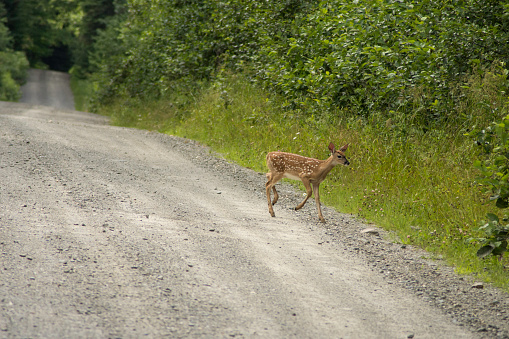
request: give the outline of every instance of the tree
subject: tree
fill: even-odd
[[[12,33],[13,45],[14,50],[24,51],[33,67],[42,67],[46,64],[53,69],[67,71],[73,63],[81,70],[88,71],[88,56],[93,48],[94,39],[98,30],[106,27],[105,19],[116,14],[116,3],[125,3],[125,0],[81,0],[77,1],[61,0],[5,0],[8,16],[7,26]]]
[[[121,17],[126,11],[126,0],[80,0],[81,8],[83,15],[79,28],[79,32],[78,37],[71,46],[73,53],[75,71],[78,76],[83,76],[97,70],[95,63],[91,63],[89,59],[91,55],[101,55],[101,51],[96,51],[94,44],[100,32],[107,31],[109,26],[118,27],[119,20],[115,17]],[[112,28],[110,32],[105,34],[111,36],[116,28]],[[100,36],[101,43],[104,41],[105,33]],[[99,44],[108,50],[111,46]],[[106,58],[108,56],[103,54]]]
[[[4,5],[0,2],[0,100],[7,101],[15,101],[19,99],[20,95],[19,86],[25,81],[26,75],[26,71],[28,67],[28,62],[25,56],[22,52],[16,52],[12,50],[12,38],[6,24],[6,11]]]

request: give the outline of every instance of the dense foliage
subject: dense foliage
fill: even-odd
[[[17,52],[12,49],[12,37],[6,25],[6,13],[4,5],[0,2],[0,100],[7,101],[15,101],[19,99],[20,95],[19,87],[25,80],[28,67],[28,62],[25,56],[22,52]]]
[[[113,50],[114,46],[101,44],[98,34],[114,23],[122,20],[122,14],[125,10],[125,0],[80,0],[76,1],[62,0],[4,0],[0,5],[0,100],[16,100],[20,97],[19,86],[24,80],[29,63],[31,67],[44,68],[72,73],[78,78],[84,78],[98,69],[98,59],[105,55],[118,54],[120,50]]]
[[[490,200],[495,201],[498,208],[507,211],[502,220],[499,216],[493,213],[487,213],[487,221],[483,221],[481,228],[484,232],[483,236],[479,239],[471,239],[481,241],[483,245],[477,252],[478,256],[484,257],[490,254],[501,257],[508,251],[509,231],[509,216],[507,212],[509,205],[509,115],[502,120],[480,131],[473,133],[476,138],[476,142],[484,151],[487,157],[484,161],[477,160],[474,165],[479,169],[480,175],[477,181],[483,185],[485,189],[490,195]]]
[[[140,97],[164,95],[176,82],[192,82],[212,78],[220,68],[249,72],[252,78],[285,97],[284,107],[308,114],[326,116],[339,106],[368,117],[374,111],[381,111],[388,117],[409,118],[424,125],[454,117],[454,108],[459,100],[457,87],[463,77],[477,67],[489,66],[496,62],[502,68],[509,55],[509,35],[506,2],[498,0],[482,1],[451,0],[403,1],[393,0],[321,1],[297,0],[271,1],[159,0],[155,1],[129,0],[6,0],[5,24],[10,32],[13,50],[25,52],[32,66],[50,65],[51,69],[68,70],[72,65],[74,74],[83,77],[93,72],[100,89],[99,101],[123,94]]]
[[[508,22],[503,1],[395,1],[391,0],[325,1],[288,0],[280,2],[240,1],[194,1],[161,0],[152,2],[140,1],[129,1],[129,13],[122,23],[116,23],[112,29],[118,33],[109,37],[119,52],[103,60],[103,98],[125,93],[131,96],[158,96],[172,88],[174,80],[210,78],[219,67],[248,71],[259,81],[285,96],[288,108],[323,114],[336,107],[349,108],[366,116],[375,111],[411,113],[422,124],[451,118],[451,112],[459,100],[456,89],[462,78],[476,67],[492,65],[495,61],[502,68],[509,56],[509,37]]]
[[[307,101],[360,109],[365,115],[374,110],[400,110],[422,115],[426,121],[448,113],[454,100],[451,86],[458,81],[458,76],[470,71],[473,64],[490,64],[497,58],[507,58],[507,44],[508,34],[500,29],[498,22],[473,22],[469,17],[485,10],[483,2],[476,6],[460,1],[365,1],[323,1],[314,12],[301,20],[293,37],[264,46],[269,64],[267,78],[295,103],[297,95],[301,94]],[[501,16],[504,9],[500,6],[491,6],[491,10]]]
[[[76,75],[83,78],[90,74],[98,70],[98,63],[105,63],[112,62],[109,56],[119,55],[123,55],[120,44],[112,44],[110,40],[104,43],[104,31],[111,31],[115,37],[114,40],[118,37],[120,33],[117,29],[119,22],[123,22],[126,10],[125,4],[126,0],[80,0],[80,9],[82,17],[77,28],[76,39],[72,42],[71,47],[74,67],[73,70]],[[130,41],[124,40],[125,47]]]
[[[51,62],[50,58],[54,56],[58,57],[58,62],[53,65],[61,70],[68,70],[70,66],[70,61],[68,53],[69,46],[72,42],[81,18],[79,8],[79,2],[68,1],[64,0],[5,0],[7,15],[7,19],[6,23],[12,35],[13,45],[13,50],[24,52],[32,67],[42,67],[46,63]]]

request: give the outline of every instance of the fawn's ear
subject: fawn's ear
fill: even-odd
[[[346,144],[340,148],[341,153],[342,152],[346,151],[349,145],[350,144]]]
[[[334,153],[335,151],[335,146],[331,141],[328,147],[331,153]]]

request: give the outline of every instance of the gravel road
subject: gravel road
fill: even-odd
[[[315,204],[308,204],[300,211],[291,210],[303,196],[284,183],[279,186],[280,200],[275,207],[277,218],[271,218],[267,210],[263,174],[229,163],[203,146],[192,141],[157,133],[109,126],[106,118],[92,114],[17,103],[0,103],[0,337],[13,338],[198,338],[206,337],[317,338],[509,338],[509,295],[488,286],[473,289],[474,279],[456,275],[451,267],[421,250],[389,241],[391,235],[383,231],[362,233],[368,226],[349,216],[324,208],[325,226],[317,221]]]
[[[69,85],[70,75],[66,73],[54,71],[34,69],[29,69],[27,83],[22,88],[22,96],[19,102],[38,105],[42,105],[65,110],[74,110],[75,107],[73,94]]]

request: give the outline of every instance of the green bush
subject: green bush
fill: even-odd
[[[472,22],[469,16],[477,14],[485,8],[466,7],[465,2],[419,1],[375,1],[371,0],[347,1],[322,1],[313,13],[301,18],[294,28],[294,34],[284,39],[270,40],[261,48],[268,65],[264,74],[267,81],[283,95],[288,98],[288,105],[308,109],[314,107],[327,110],[331,107],[352,107],[367,116],[375,111],[401,111],[422,116],[421,122],[448,119],[448,113],[457,101],[451,91],[462,75],[469,73],[475,64],[489,65],[499,58],[507,59],[507,33],[499,30],[489,22]],[[504,11],[499,5],[497,10]]]
[[[10,33],[5,24],[6,21],[4,5],[0,2],[0,100],[7,101],[17,101],[20,97],[20,85],[25,82],[29,65],[24,53],[12,51],[12,41]]]
[[[29,64],[23,52],[6,51],[4,52],[0,52],[0,72],[4,73],[8,72],[17,85],[21,85],[25,83],[27,75],[27,71],[29,68]]]
[[[457,0],[401,1],[390,0],[322,1],[289,0],[281,2],[267,2],[234,0],[226,2],[161,0],[153,3],[131,2],[125,18],[112,24],[108,34],[99,36],[96,51],[108,50],[109,57],[99,67],[100,101],[120,95],[144,97],[160,97],[166,95],[176,80],[187,82],[210,79],[220,67],[248,73],[253,81],[259,82],[285,97],[284,108],[301,110],[304,114],[326,117],[339,108],[345,108],[367,117],[376,112],[382,112],[388,118],[410,115],[413,122],[428,128],[459,117],[451,114],[462,98],[456,95],[458,83],[476,67],[488,67],[496,61],[507,62],[509,57],[509,32],[503,4],[497,1],[478,3]]]
[[[487,128],[476,133],[476,143],[482,148],[489,158],[483,161],[479,160],[475,162],[475,166],[481,173],[477,181],[484,186],[485,190],[490,193],[490,200],[495,201],[498,208],[505,211],[509,206],[509,114],[502,121],[493,124]],[[508,251],[509,230],[508,215],[503,218],[504,224],[497,215],[492,213],[487,213],[487,221],[482,223],[480,230],[484,232],[485,236],[474,240],[481,241],[482,246],[476,254],[480,257],[484,257],[490,254],[501,257]]]
[[[0,101],[15,101],[19,100],[20,96],[19,87],[16,83],[12,78],[8,72],[0,73]]]
[[[478,249],[477,254],[478,257],[483,258],[491,254],[498,257],[501,260],[505,252],[508,252],[509,230],[508,218],[505,216],[503,220],[505,224],[502,224],[496,214],[490,213],[486,215],[487,219],[479,229],[485,233],[483,237],[471,239],[471,241],[481,242],[482,246]]]

